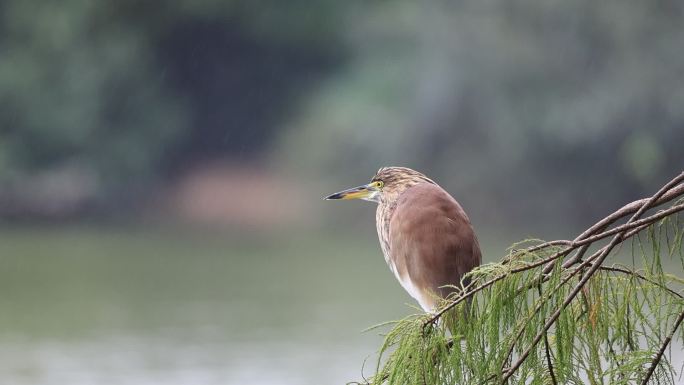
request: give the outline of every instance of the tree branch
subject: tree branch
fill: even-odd
[[[671,331],[667,337],[661,345],[660,349],[652,361],[649,370],[640,385],[646,385],[653,374],[657,366],[661,360],[665,350],[671,341],[673,337],[680,325],[684,319],[684,311],[682,311],[676,321]]]
[[[605,271],[618,272],[633,276],[656,286],[681,299],[684,299],[683,295],[660,283],[652,280],[642,275],[637,272],[613,266],[601,266],[600,269]]]
[[[542,337],[558,318],[560,314],[574,299],[579,292],[598,269],[613,248],[620,243],[626,230],[622,232],[618,233],[596,258],[596,261],[573,289],[560,306],[551,316],[544,325],[541,331],[536,335],[531,344],[520,357],[505,374],[502,380],[502,384],[506,384],[507,380],[513,375],[526,359],[539,342]],[[628,221],[628,223],[635,221],[647,210],[665,194],[684,179],[684,171],[665,185],[650,198],[645,200]]]

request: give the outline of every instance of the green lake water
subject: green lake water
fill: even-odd
[[[82,227],[58,229],[7,229],[0,231],[0,384],[85,384],[307,384],[340,383],[361,378],[361,363],[381,345],[379,332],[361,332],[368,326],[414,313],[407,304],[412,303],[387,268],[372,233],[363,240],[323,236],[272,236],[260,238],[258,234],[239,235],[215,231],[208,233],[178,229],[90,229]]]
[[[374,353],[382,341],[380,330],[362,332],[370,326],[416,313],[415,303],[401,288],[385,264],[373,232],[355,236],[315,234],[280,235],[179,229],[63,227],[59,228],[6,228],[0,230],[0,384],[23,385],[91,385],[338,384],[361,379],[361,366],[368,357],[366,374],[371,374],[375,364]],[[505,249],[506,239],[490,238],[483,242],[486,263]],[[671,350],[676,362],[682,361],[681,344],[675,343]],[[679,269],[669,261],[667,269]]]

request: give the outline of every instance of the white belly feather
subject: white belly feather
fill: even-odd
[[[388,266],[395,276],[401,285],[408,293],[412,297],[419,302],[420,306],[427,312],[430,312],[434,310],[429,302],[424,300],[424,293],[413,283],[408,274],[401,275],[397,270],[393,263],[391,259],[386,258]]]

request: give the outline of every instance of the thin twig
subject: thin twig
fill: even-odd
[[[545,352],[547,363],[547,364],[553,385],[558,385],[555,375],[552,362],[548,338],[548,333],[545,333],[544,338],[545,348]],[[542,287],[540,283],[538,286],[538,291],[541,298],[542,295]]]
[[[657,366],[661,360],[664,353],[666,349],[680,325],[684,319],[684,311],[682,311],[676,321],[671,331],[667,337],[663,342],[657,354],[653,359],[650,366],[649,370],[644,378],[641,383],[641,385],[646,385],[650,379],[654,372]]]
[[[529,252],[533,252],[537,251],[553,246],[572,246],[573,241],[567,240],[553,240],[555,241],[550,241],[542,243],[538,245],[533,246],[523,249],[516,250],[516,252],[522,251]]]
[[[549,348],[548,333],[545,333],[544,338],[545,346],[546,358],[552,383],[553,385],[557,385],[558,384],[554,373],[553,365],[552,365],[550,349]]]
[[[637,272],[622,268],[613,266],[601,266],[600,269],[606,271],[614,272],[618,272],[630,275],[645,281],[658,287],[681,299],[684,299],[683,295],[662,284],[652,280],[645,276]]]
[[[486,384],[491,381],[495,379],[496,377],[496,375],[494,373],[486,378],[481,382],[477,385],[482,385]]]

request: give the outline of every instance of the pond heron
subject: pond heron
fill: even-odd
[[[445,298],[460,287],[463,276],[481,263],[481,253],[478,241],[468,217],[458,202],[447,192],[424,174],[405,167],[385,167],[380,169],[368,184],[348,189],[328,196],[327,200],[340,200],[361,199],[377,203],[376,224],[380,244],[386,262],[402,286],[420,305],[427,312],[434,312],[441,298]]]

